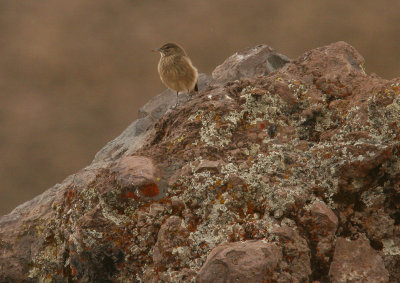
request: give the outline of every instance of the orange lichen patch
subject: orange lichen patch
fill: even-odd
[[[142,187],[141,188],[140,190],[142,195],[148,197],[154,197],[158,195],[159,193],[159,189],[157,185],[158,184],[152,183],[148,184],[147,184]]]
[[[255,207],[252,202],[248,201],[247,206],[247,214],[254,214],[255,208]]]
[[[245,218],[245,215],[243,211],[243,208],[239,207],[238,209],[238,213],[240,218],[243,219]]]
[[[71,267],[71,273],[74,277],[77,273],[77,270],[73,267]]]
[[[194,233],[197,229],[198,224],[199,226],[200,220],[201,219],[192,218],[188,221],[188,223],[187,230],[192,233],[193,231]]]
[[[67,198],[70,199],[68,198],[73,198],[75,195],[75,190],[71,189],[70,189],[67,194]]]
[[[226,201],[222,198],[222,194],[220,193],[218,193],[216,197],[217,201],[218,199],[220,203],[222,204]],[[215,204],[215,201],[214,202]]]
[[[156,273],[159,274],[157,273],[163,272],[167,270],[165,266],[157,266],[155,269]]]
[[[66,192],[65,197],[65,198],[69,205],[70,204],[71,204],[72,199],[76,196],[76,194],[75,190],[71,189],[70,189]]]
[[[354,211],[353,210],[351,207],[348,207],[347,209],[343,211],[343,214],[347,217],[351,215],[351,213],[352,215]]]
[[[132,198],[136,200],[138,200],[138,197],[136,193],[134,192],[129,192],[131,191],[125,193],[121,193],[120,195],[120,198],[125,200],[128,199],[132,199]]]
[[[135,192],[127,192],[126,195],[127,198],[133,198],[137,199],[137,196]]]
[[[86,251],[90,251],[94,248],[87,246],[86,246],[84,248]]]

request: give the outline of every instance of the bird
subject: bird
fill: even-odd
[[[183,48],[179,45],[175,43],[166,43],[161,47],[153,50],[159,52],[161,56],[158,65],[158,71],[161,81],[170,89],[177,92],[176,93],[177,96],[176,101],[174,108],[178,105],[178,96],[180,91],[186,91],[190,96],[194,91],[198,91],[198,71],[193,65],[190,59]]]

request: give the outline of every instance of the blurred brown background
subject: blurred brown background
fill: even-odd
[[[158,77],[156,67],[160,55],[149,51],[169,41],[181,43],[185,48],[200,71],[210,74],[214,68],[234,52],[261,43],[266,43],[287,56],[295,58],[307,50],[341,40],[349,42],[365,57],[367,70],[386,78],[400,77],[400,1],[348,1],[344,0],[328,1],[307,1],[181,0],[98,0],[94,1],[82,0],[61,1],[57,0],[1,0],[0,8],[0,215],[7,213],[17,205],[32,198],[69,175],[89,164],[98,150],[117,135],[136,118],[138,108],[155,95],[165,89]]]

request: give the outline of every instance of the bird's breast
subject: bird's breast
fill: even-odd
[[[192,64],[189,58],[185,56],[165,56],[160,59],[158,66],[158,71],[160,75],[161,80],[170,88],[176,91],[192,91],[194,88],[197,81],[197,76],[198,76],[196,68]]]

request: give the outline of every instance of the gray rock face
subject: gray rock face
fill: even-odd
[[[157,95],[142,107],[138,110],[138,119],[133,122],[120,136],[111,141],[98,152],[94,158],[93,163],[99,162],[114,161],[123,155],[128,155],[133,153],[145,143],[150,133],[149,129],[153,128],[155,124],[170,108],[176,104],[176,94],[172,91],[168,89],[162,93]],[[199,91],[203,90],[208,87],[211,80],[211,78],[205,74],[199,74],[198,85]],[[183,93],[179,95],[179,102],[189,99],[187,94]]]
[[[0,217],[0,282],[194,282],[231,282],[235,280],[253,282],[400,282],[400,276],[400,127],[400,79],[388,80],[366,74],[363,69],[364,59],[353,47],[344,42],[339,42],[311,50],[292,61],[263,45],[248,49],[229,58],[213,72],[213,78],[201,74],[199,82],[200,91],[191,98],[182,93],[179,98],[179,106],[173,109],[176,95],[168,91],[155,97],[140,110],[139,117],[118,137],[109,143],[97,154],[93,163],[7,215]]]
[[[281,68],[291,60],[284,55],[278,53],[273,49],[266,45],[259,45],[240,52],[236,53],[227,59],[213,71],[212,76],[215,83],[222,84],[244,78],[252,78],[261,75],[266,75]]]

